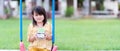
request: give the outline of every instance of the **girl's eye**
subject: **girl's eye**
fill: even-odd
[[[38,16],[38,14],[35,14],[35,16]]]
[[[36,14],[35,16],[37,16]]]

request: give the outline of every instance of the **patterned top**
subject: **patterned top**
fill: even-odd
[[[30,42],[30,44],[28,48],[36,47],[37,48],[45,48],[49,50],[51,49],[52,45],[52,40],[47,40],[44,38],[45,39],[41,39],[37,38],[34,42]],[[30,24],[28,28],[28,32],[27,35],[28,33],[27,37],[28,36],[27,40],[30,38],[28,37],[34,36],[36,33],[37,35],[37,33],[39,29],[37,26],[34,26],[33,28],[33,24]],[[52,31],[51,26],[51,24],[50,23],[46,23],[44,27],[43,27],[45,31],[45,35],[46,34],[51,36],[52,34],[51,29]]]

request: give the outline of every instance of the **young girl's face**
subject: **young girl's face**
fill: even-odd
[[[42,15],[37,14],[39,13],[34,12],[33,16],[36,22],[43,22],[44,18],[44,17],[43,13]]]

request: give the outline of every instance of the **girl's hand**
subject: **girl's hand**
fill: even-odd
[[[37,36],[35,35],[29,38],[29,42],[34,42],[37,38]]]
[[[45,36],[46,40],[51,40],[52,38],[52,36],[47,34]]]

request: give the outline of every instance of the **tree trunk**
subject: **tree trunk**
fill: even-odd
[[[4,0],[1,0],[0,3],[0,18],[4,19],[5,18],[4,15]]]

